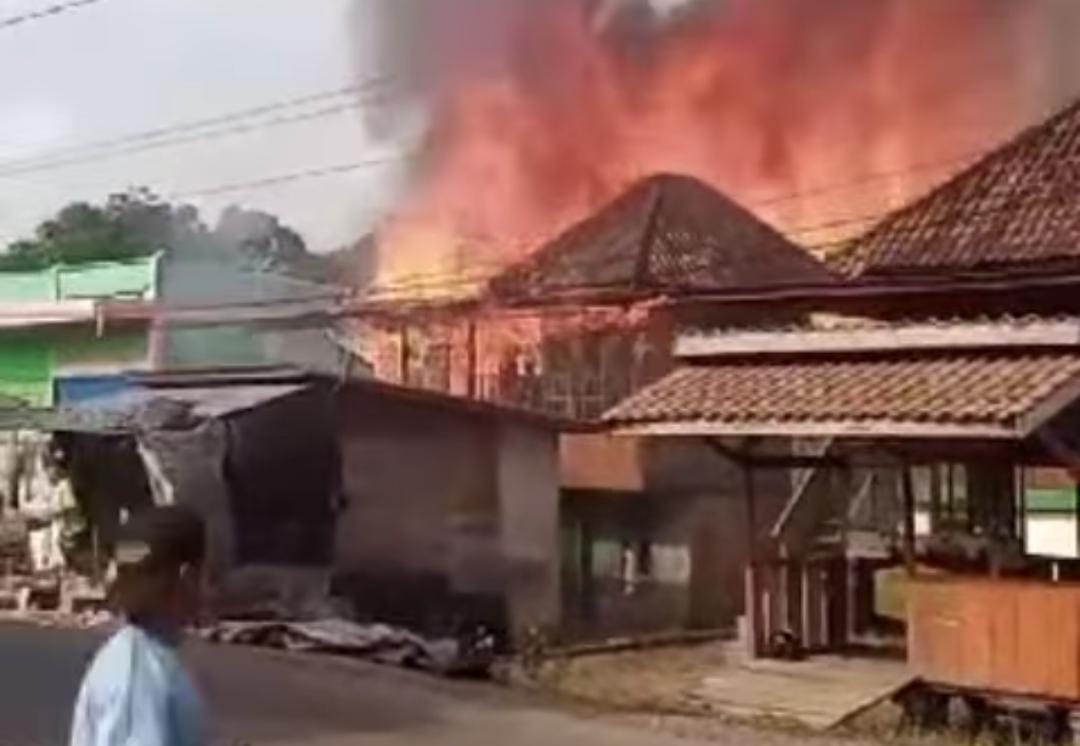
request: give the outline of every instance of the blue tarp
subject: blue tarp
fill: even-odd
[[[126,376],[118,375],[103,375],[99,376],[82,376],[59,378],[55,381],[57,404],[61,406],[78,404],[118,395],[131,387],[130,381]]]

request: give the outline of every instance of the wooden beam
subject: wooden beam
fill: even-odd
[[[405,386],[409,384],[410,355],[411,355],[408,324],[401,324],[399,331],[399,375],[400,379],[398,383]]]
[[[747,451],[731,447],[716,438],[705,438],[704,441],[708,446],[723,458],[731,461],[740,466],[746,466],[750,461],[750,455]]]
[[[789,354],[853,352],[1007,348],[1075,348],[1080,342],[1080,321],[1073,319],[1048,319],[1043,321],[1011,325],[998,322],[959,322],[947,325],[914,322],[909,324],[854,328],[810,328],[774,331],[711,331],[682,334],[675,340],[675,356],[682,358],[710,358],[766,354]]]
[[[756,520],[756,504],[755,484],[753,476],[753,467],[748,464],[743,464],[744,496],[747,540],[746,589],[746,618],[747,652],[750,658],[757,658],[762,655],[765,641],[765,632],[762,628],[761,596],[759,579]]]
[[[1072,478],[1080,483],[1080,454],[1066,441],[1047,428],[1040,428],[1035,434],[1038,441],[1043,445],[1053,458],[1057,459],[1060,463],[1069,473]]]
[[[914,577],[916,573],[916,560],[915,515],[915,497],[910,465],[902,462],[901,469],[903,508],[904,514],[903,551],[905,567],[909,577]]]
[[[784,422],[780,421],[726,422],[711,420],[679,420],[652,422],[620,421],[614,418],[609,424],[618,435],[633,435],[693,437],[758,437],[855,438],[873,440],[904,439],[981,440],[1016,441],[1025,435],[1013,427],[993,423],[977,424],[957,423],[947,424],[901,421],[844,421]]]
[[[850,460],[845,458],[830,456],[763,455],[755,455],[747,448],[739,449],[729,446],[716,438],[704,438],[705,442],[722,457],[742,466],[751,466],[755,468],[764,468],[783,469],[832,467],[847,468],[851,466]]]
[[[1044,425],[1080,398],[1080,376],[1075,376],[1063,385],[1056,388],[1052,394],[1044,399],[1035,407],[1019,418],[1018,423],[1018,428],[1023,438],[1044,429]]]
[[[930,472],[930,520],[931,532],[936,532],[942,528],[943,493],[942,484],[942,468],[938,465],[932,465]]]
[[[746,524],[749,542],[749,556],[752,561],[756,561],[758,554],[758,542],[756,508],[756,487],[754,477],[754,467],[750,464],[743,464],[743,472],[745,491],[746,515]]]
[[[471,318],[467,322],[466,349],[466,359],[467,357],[466,370],[467,379],[466,386],[466,396],[471,399],[478,398],[478,390],[477,381],[478,369],[477,330],[476,321]]]

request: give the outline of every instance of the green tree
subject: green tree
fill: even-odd
[[[136,188],[110,195],[101,206],[82,202],[71,203],[38,227],[33,238],[15,242],[0,257],[0,270],[38,269],[59,263],[75,264],[98,261],[130,259],[160,251],[172,256],[238,262],[252,269],[280,272],[318,281],[331,281],[336,278],[336,263],[330,258],[310,252],[302,236],[269,213],[232,206],[225,209],[214,229],[210,231],[195,206],[169,203],[146,188]]]
[[[0,256],[0,269],[36,269],[59,263],[84,263],[97,261],[127,259],[145,255],[153,251],[153,247],[147,242],[124,231],[123,227],[103,208],[80,202],[71,204],[60,210],[56,216],[42,223],[37,229],[33,239],[16,242],[9,247],[8,252]]]

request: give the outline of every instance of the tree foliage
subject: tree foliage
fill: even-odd
[[[138,237],[125,231],[121,225],[111,217],[106,209],[85,203],[73,203],[63,208],[52,218],[42,223],[36,231],[34,238],[17,242],[11,245],[6,253],[0,256],[0,268],[25,270],[38,269],[58,263],[76,264],[96,261],[131,258],[151,253],[152,247]]]
[[[67,205],[37,228],[33,238],[15,242],[0,257],[0,270],[25,270],[40,269],[59,263],[70,264],[131,259],[160,252],[172,257],[237,262],[256,270],[269,270],[300,275],[313,279],[323,279],[329,268],[328,260],[309,251],[302,236],[269,213],[232,206],[224,209],[216,226],[211,231],[193,205],[167,203],[145,187],[110,195],[102,206],[79,202]]]

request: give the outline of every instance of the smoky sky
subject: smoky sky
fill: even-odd
[[[393,94],[382,99],[382,105],[369,107],[366,120],[375,136],[394,137],[410,116],[464,76],[471,77],[512,72],[520,79],[544,67],[544,50],[521,49],[521,41],[528,36],[522,25],[529,22],[528,7],[539,2],[576,5],[586,22],[614,48],[622,48],[626,54],[647,58],[649,41],[675,25],[693,22],[696,15],[724,13],[728,0],[437,0],[357,0],[352,9],[351,26],[357,30],[354,56],[360,79],[385,78],[390,82]]]

